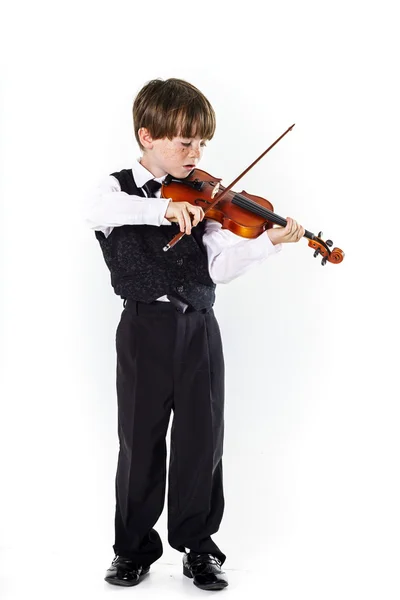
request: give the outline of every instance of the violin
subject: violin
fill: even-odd
[[[161,194],[162,198],[170,198],[176,202],[188,202],[203,209],[205,218],[209,218],[221,222],[222,228],[227,229],[242,237],[250,239],[256,238],[275,224],[284,227],[287,223],[286,219],[274,213],[273,205],[265,198],[250,194],[245,191],[238,193],[231,189],[243,175],[249,171],[280,139],[294,127],[294,124],[283,134],[239,176],[226,188],[220,185],[221,180],[200,169],[193,169],[187,177],[182,179],[167,175],[162,185]],[[339,248],[330,249],[334,243],[330,240],[323,241],[321,231],[317,236],[306,230],[304,236],[309,240],[308,245],[315,250],[313,257],[322,256],[321,264],[342,262],[345,253]],[[180,231],[162,250],[167,251],[175,245],[186,233]]]

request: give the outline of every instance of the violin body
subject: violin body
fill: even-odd
[[[274,224],[262,215],[252,212],[232,202],[236,196],[243,197],[268,210],[273,212],[273,206],[268,200],[261,197],[249,194],[243,191],[238,194],[231,190],[216,205],[210,208],[214,201],[216,185],[219,193],[226,189],[218,183],[222,180],[217,178],[199,169],[194,169],[187,178],[178,181],[172,178],[166,179],[167,183],[162,186],[162,197],[166,197],[178,202],[188,202],[203,209],[205,213],[205,217],[218,221],[223,227],[244,238],[256,238]]]

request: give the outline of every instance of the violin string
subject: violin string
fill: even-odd
[[[245,197],[240,194],[236,194],[232,200],[233,203],[261,216],[268,218],[275,223],[279,225],[286,226],[287,221],[278,215],[256,203],[256,202]]]
[[[260,205],[254,201],[245,197],[240,194],[235,194],[232,200],[232,203],[237,205],[263,217],[267,218],[271,221],[281,226],[285,227],[288,221],[271,211]],[[304,238],[305,237],[311,240],[315,239],[315,235],[311,232],[307,230],[305,230]]]

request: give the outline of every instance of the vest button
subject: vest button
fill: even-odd
[[[179,293],[182,293],[184,289],[183,286],[179,286],[176,288]]]
[[[184,259],[180,258],[178,260],[177,258],[177,263],[180,267],[183,263],[183,260]]]

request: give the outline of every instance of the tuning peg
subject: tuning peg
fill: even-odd
[[[320,252],[320,248],[317,248],[315,251],[313,256],[316,258],[319,254]]]
[[[331,240],[326,240],[326,242],[325,242],[328,247],[329,247],[333,246],[333,241]]]
[[[325,266],[325,265],[327,261],[327,257],[324,257],[321,262],[321,265],[324,266]]]
[[[321,238],[323,234],[321,230],[318,234],[318,237]]]

